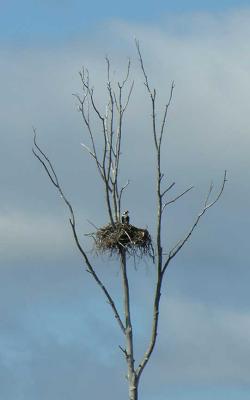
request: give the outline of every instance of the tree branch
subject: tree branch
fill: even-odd
[[[170,92],[169,99],[165,107],[165,109],[162,122],[160,134],[159,141],[159,148],[161,145],[162,139],[166,122],[167,118],[168,110],[171,103],[174,89],[175,85],[174,82],[172,82]]]
[[[227,170],[226,172],[225,170],[223,179],[220,190],[218,194],[215,199],[210,203],[208,204],[209,199],[212,192],[213,187],[211,184],[210,186],[207,197],[206,198],[204,206],[202,210],[198,215],[195,221],[189,231],[183,239],[177,243],[177,245],[171,250],[170,251],[167,259],[164,265],[163,271],[163,275],[164,274],[170,262],[178,253],[189,239],[199,222],[201,218],[206,212],[210,207],[211,207],[218,201],[222,194],[224,190],[226,181],[227,181]]]
[[[162,212],[164,211],[165,207],[172,203],[173,203],[188,192],[193,189],[193,186],[190,187],[180,194],[171,200],[168,201],[164,203],[164,205],[162,207]]]
[[[87,266],[87,271],[91,274],[98,285],[102,290],[106,297],[113,311],[115,317],[124,335],[125,333],[125,326],[124,326],[114,302],[109,292],[103,283],[98,276],[88,258],[86,253],[82,247],[79,240],[76,230],[76,225],[74,211],[71,204],[66,197],[59,183],[56,173],[52,164],[49,159],[46,155],[36,143],[36,131],[34,130],[34,136],[33,143],[39,154],[37,154],[33,147],[32,152],[42,165],[52,183],[56,188],[59,192],[70,212],[70,216],[69,221],[71,226],[74,239],[78,249],[83,257],[84,261]],[[50,168],[52,172],[49,171],[49,167]]]
[[[174,182],[166,188],[161,194],[161,197],[163,197],[168,191],[172,189],[172,188],[175,184],[175,182]],[[163,178],[164,174],[162,174],[161,176],[161,180]]]
[[[155,97],[154,93],[151,91],[148,79],[148,77],[145,70],[144,65],[143,59],[141,54],[139,41],[136,39],[135,38],[135,43],[138,55],[139,55],[139,60],[142,72],[144,76],[145,81],[144,83],[152,99],[153,98]]]
[[[136,370],[136,374],[139,380],[141,375],[151,356],[154,349],[156,343],[157,333],[159,318],[159,309],[161,293],[161,288],[163,275],[162,273],[158,271],[157,282],[156,286],[154,299],[153,314],[152,330],[151,337],[148,348],[147,349],[141,361]]]

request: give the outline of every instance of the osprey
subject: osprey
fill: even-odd
[[[121,219],[123,224],[129,224],[129,218],[130,220],[128,213],[129,215],[129,211],[127,209],[122,215]]]

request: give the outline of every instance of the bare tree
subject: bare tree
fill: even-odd
[[[170,263],[188,241],[203,215],[218,201],[222,194],[226,181],[226,170],[220,189],[212,201],[211,198],[213,188],[211,184],[202,207],[186,235],[168,252],[163,251],[162,239],[163,231],[163,215],[168,206],[176,201],[190,191],[192,187],[188,188],[176,196],[169,198],[169,194],[175,183],[166,185],[164,174],[162,170],[162,144],[168,116],[174,90],[174,82],[171,86],[168,100],[165,105],[161,121],[156,116],[157,102],[157,92],[151,85],[145,68],[138,41],[136,41],[136,46],[140,67],[151,105],[152,117],[152,131],[156,164],[156,188],[157,210],[155,247],[151,253],[153,261],[156,266],[156,280],[154,292],[151,335],[144,355],[137,363],[134,357],[134,347],[133,326],[131,318],[130,299],[130,289],[127,268],[127,256],[139,249],[147,253],[152,246],[148,232],[130,225],[128,221],[124,222],[121,217],[122,197],[125,190],[129,184],[129,181],[121,186],[119,179],[123,121],[135,83],[130,81],[130,60],[128,63],[124,79],[115,85],[110,80],[110,61],[106,57],[107,75],[106,89],[107,93],[107,102],[104,114],[98,108],[87,70],[83,68],[80,74],[82,89],[82,95],[75,94],[80,112],[90,140],[90,146],[82,145],[94,161],[103,184],[109,221],[107,226],[91,234],[96,244],[101,241],[102,250],[108,250],[113,255],[119,258],[122,279],[123,295],[123,315],[122,317],[109,290],[101,280],[81,241],[77,232],[75,214],[72,206],[64,192],[52,163],[48,157],[37,143],[35,129],[33,153],[42,165],[50,180],[61,196],[69,211],[69,220],[75,242],[82,257],[87,270],[100,288],[109,303],[124,338],[124,346],[119,346],[126,360],[129,400],[138,400],[138,389],[141,376],[151,356],[156,344],[160,307],[161,290],[164,276]],[[103,146],[101,154],[97,150],[96,136],[90,116],[92,112],[101,126]]]

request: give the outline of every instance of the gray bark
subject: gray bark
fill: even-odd
[[[129,400],[138,400],[138,385],[139,381],[134,367],[134,353],[133,332],[133,328],[131,320],[130,303],[130,298],[129,285],[127,273],[126,254],[126,250],[122,248],[120,250],[120,256],[122,276],[123,296],[124,306],[125,332],[125,336],[126,344],[124,352],[126,358],[127,366],[127,376],[129,391]]]

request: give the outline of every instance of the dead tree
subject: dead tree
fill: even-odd
[[[152,131],[156,164],[156,189],[157,209],[155,248],[153,249],[149,232],[121,222],[122,196],[130,181],[120,186],[119,177],[123,121],[133,89],[134,83],[130,81],[130,60],[128,63],[124,79],[115,86],[110,80],[110,62],[106,57],[107,73],[107,102],[104,114],[98,107],[91,84],[88,71],[84,68],[80,73],[82,88],[82,95],[74,95],[78,102],[78,108],[80,112],[90,140],[90,146],[82,145],[94,161],[103,184],[109,221],[107,226],[91,234],[95,242],[99,244],[99,250],[106,250],[119,259],[121,271],[123,292],[123,318],[120,314],[108,288],[104,284],[100,278],[81,241],[77,232],[75,214],[72,206],[64,192],[52,163],[48,157],[37,143],[35,129],[33,153],[42,165],[51,182],[58,191],[69,211],[69,220],[75,242],[82,257],[87,270],[100,288],[109,303],[124,338],[124,346],[119,346],[124,356],[127,366],[127,373],[129,400],[139,400],[138,388],[141,376],[151,356],[156,344],[160,307],[161,290],[164,276],[170,263],[189,239],[202,217],[221,197],[226,181],[226,171],[219,191],[211,201],[213,186],[211,185],[202,207],[186,235],[168,252],[163,251],[162,242],[163,229],[162,225],[164,212],[169,205],[174,203],[193,188],[189,187],[177,196],[169,198],[169,194],[174,186],[174,182],[166,185],[164,173],[162,171],[162,142],[166,126],[169,108],[171,104],[174,88],[174,83],[172,83],[168,100],[165,105],[164,111],[160,123],[156,116],[157,100],[157,91],[151,87],[145,68],[138,41],[135,42],[145,86],[151,103],[152,119]],[[156,266],[156,279],[153,302],[151,335],[144,355],[140,361],[134,359],[134,341],[130,307],[130,290],[127,267],[127,256],[133,254],[138,255],[138,249],[140,257],[150,253]],[[103,145],[102,154],[97,153],[96,138],[90,118],[91,110],[101,125]]]

